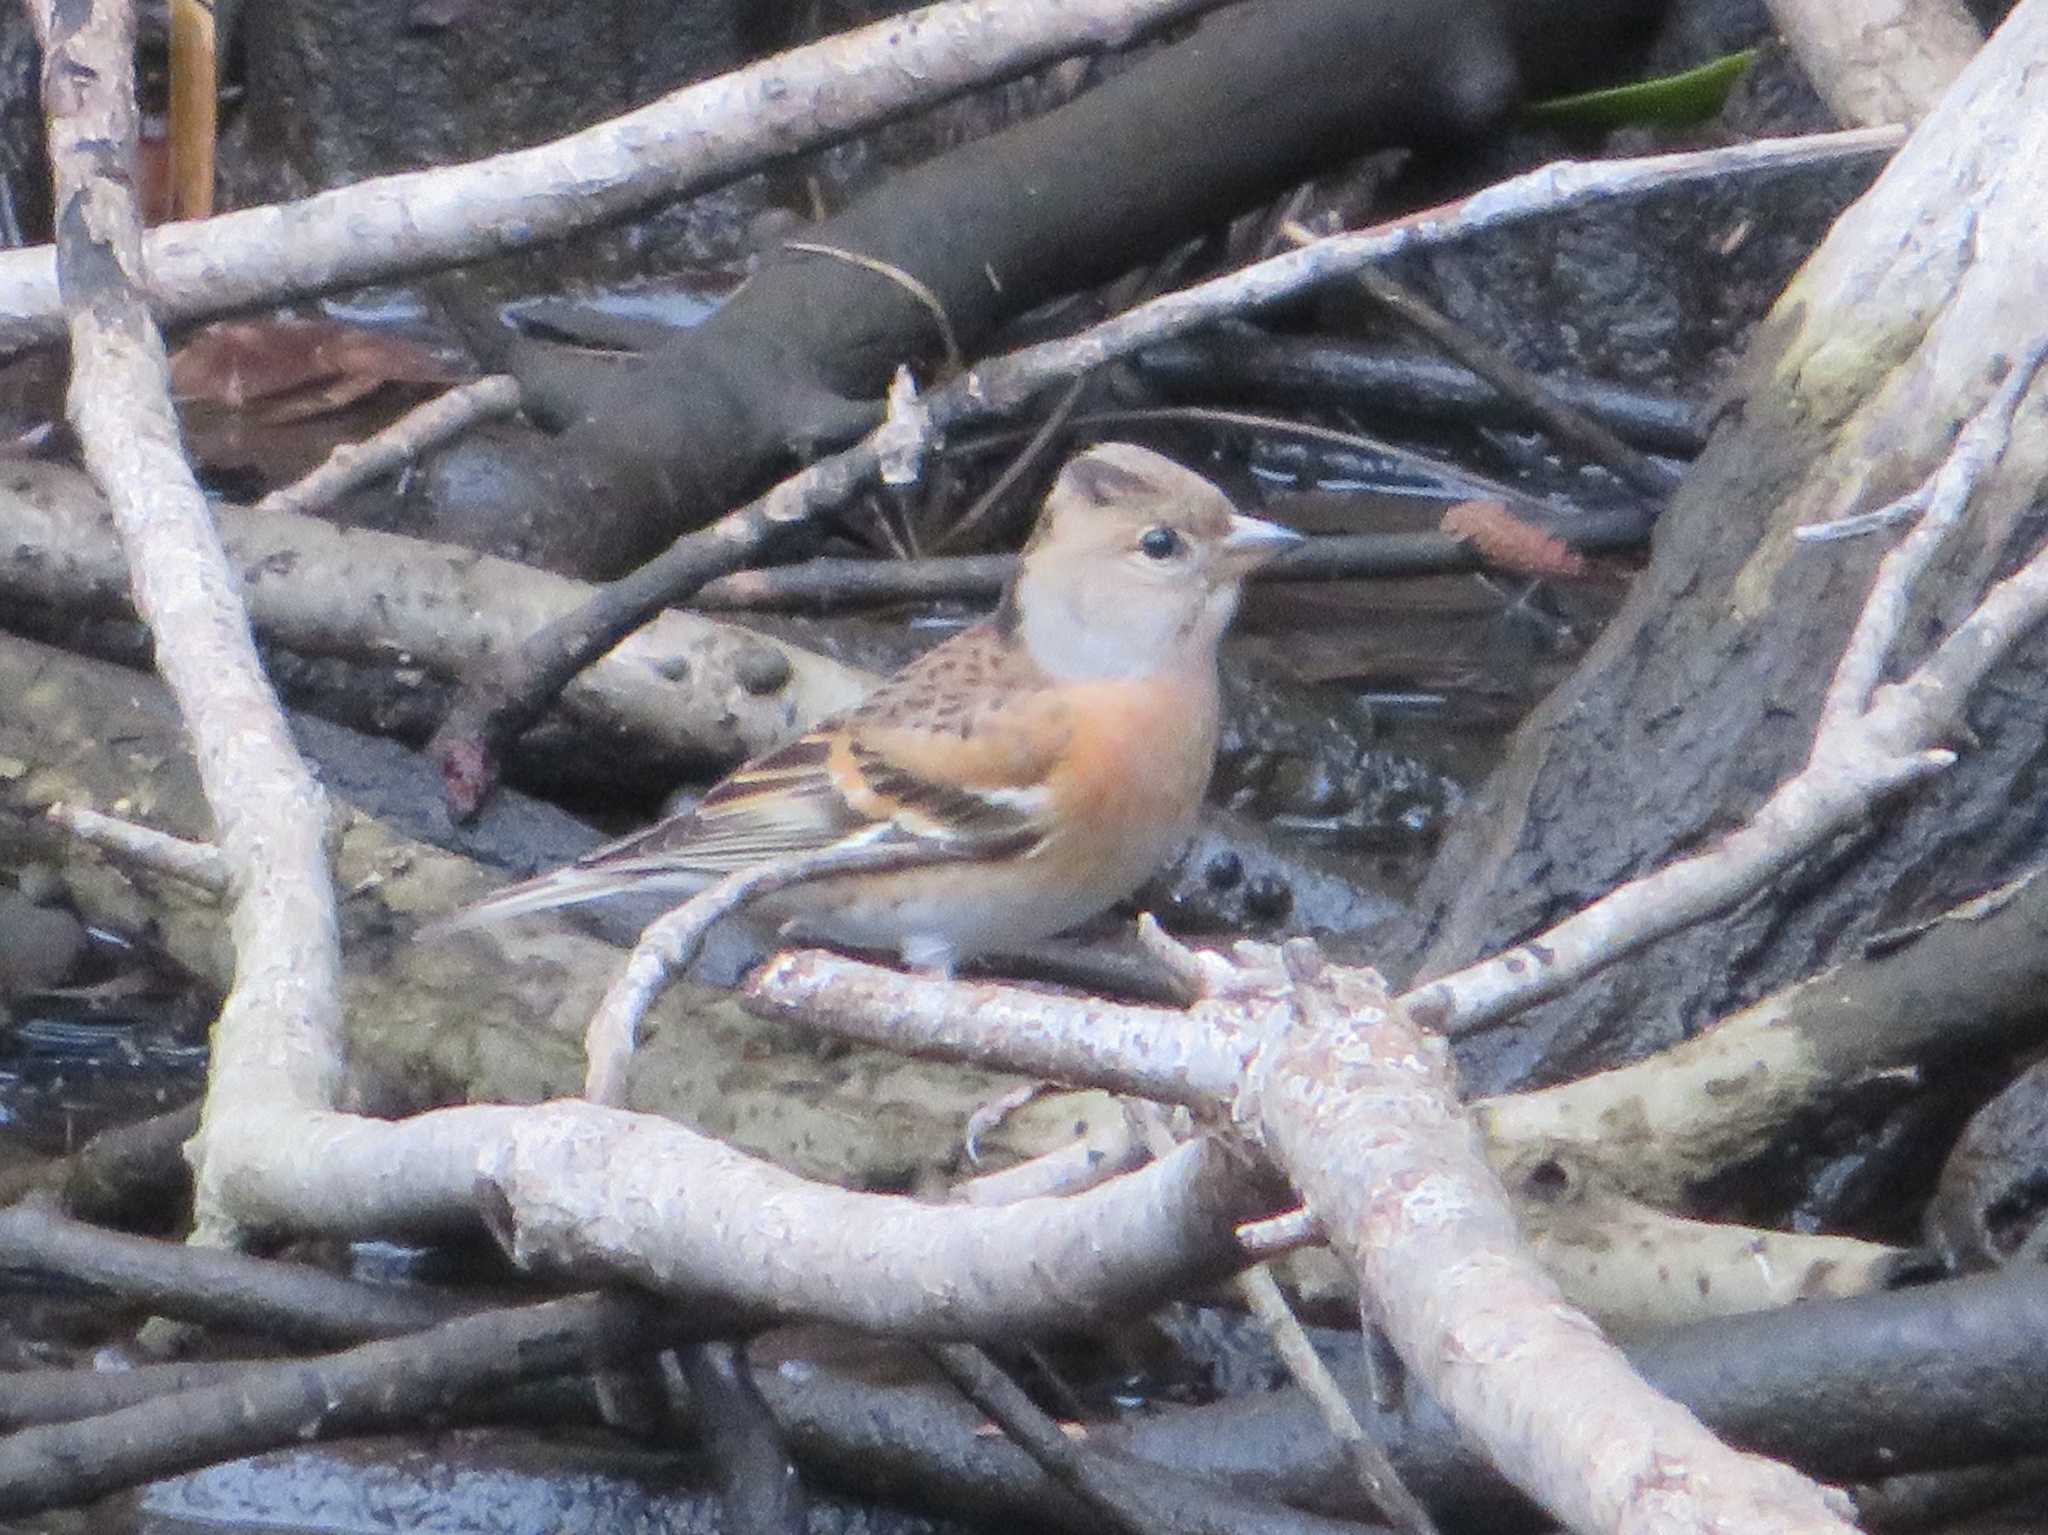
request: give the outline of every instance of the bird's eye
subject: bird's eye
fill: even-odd
[[[1182,550],[1183,542],[1179,534],[1167,527],[1154,527],[1144,532],[1138,541],[1138,549],[1150,559],[1162,561],[1172,558]]]

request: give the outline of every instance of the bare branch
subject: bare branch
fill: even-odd
[[[1014,1443],[1114,1529],[1136,1535],[1192,1535],[1211,1526],[1211,1519],[1196,1514],[1194,1504],[1204,1491],[1199,1484],[1189,1484],[1186,1499],[1161,1500],[1157,1485],[1121,1475],[1119,1465],[1069,1439],[1059,1426],[979,1348],[969,1343],[929,1344],[923,1351],[962,1395],[990,1417]]]
[[[640,1299],[615,1296],[585,1296],[481,1313],[441,1324],[427,1332],[370,1343],[323,1358],[251,1365],[215,1381],[119,1408],[99,1417],[22,1429],[0,1442],[0,1512],[12,1514],[73,1503],[190,1468],[297,1443],[315,1435],[405,1425],[519,1382],[637,1356],[691,1334],[711,1333],[734,1326],[734,1314],[709,1308],[681,1320]]]
[[[1065,55],[1117,47],[1142,31],[1199,9],[1205,0],[952,0],[802,47],[716,79],[693,84],[638,110],[551,143],[491,157],[468,166],[386,176],[288,204],[255,208],[151,231],[144,250],[155,312],[166,322],[197,318],[506,253],[612,220],[639,207],[708,190],[774,159],[813,148],[892,116]],[[52,252],[44,247],[0,254],[0,351],[55,336],[60,311]]]
[[[831,875],[894,872],[944,861],[944,851],[925,844],[833,846],[769,860],[728,874],[647,926],[589,1024],[586,1034],[586,1073],[584,1097],[593,1104],[620,1104],[641,1020],[670,980],[684,971],[697,956],[712,925],[765,896]],[[973,857],[969,848],[955,856]]]
[[[1191,1107],[1228,1100],[1263,1034],[1265,1021],[1245,998],[1198,1002],[1186,1010],[1112,1003],[1098,998],[1063,996],[995,983],[943,980],[867,965],[819,951],[781,952],[749,977],[741,995],[748,1009],[779,1020],[812,1024],[870,1044]],[[1275,994],[1270,1009],[1285,1011],[1285,997]]]
[[[337,445],[325,461],[295,482],[270,491],[252,506],[253,513],[310,513],[324,510],[351,490],[370,483],[414,461],[433,448],[456,437],[478,422],[512,414],[520,407],[520,389],[515,379],[499,374],[453,388],[411,410],[367,440]]]
[[[139,824],[60,802],[49,807],[47,817],[66,831],[128,863],[168,875],[216,895],[228,894],[230,881],[227,863],[217,847],[172,836]]]
[[[31,8],[45,43],[44,81],[60,235],[59,274],[70,322],[73,368],[68,407],[89,467],[108,497],[132,569],[137,603],[156,640],[159,667],[180,704],[235,894],[236,981],[214,1030],[212,1083],[200,1136],[247,1097],[280,1109],[329,1107],[342,1069],[338,1049],[339,953],[327,859],[325,798],[297,754],[261,669],[225,554],[179,444],[162,343],[143,297],[141,227],[128,174],[135,147],[132,0],[63,7],[38,0]],[[237,1227],[211,1169],[201,1165],[198,1203],[200,1230],[218,1239]]]
[[[1914,123],[1925,117],[1982,44],[1982,34],[1960,0],[1767,0],[1772,18],[1813,84],[1840,122],[1850,125]]]
[[[1447,1045],[1419,1028],[1370,972],[1324,970],[1311,946],[1286,950],[1304,1025],[1278,1035],[1248,1077],[1234,1109],[1283,1165],[1360,1281],[1369,1317],[1382,1325],[1404,1361],[1505,1474],[1574,1530],[1848,1532],[1845,1503],[1786,1467],[1727,1448],[1682,1407],[1652,1390],[1527,1254],[1506,1197],[1460,1104]]]
[[[1325,1425],[1343,1449],[1347,1465],[1372,1504],[1399,1529],[1411,1535],[1434,1535],[1437,1527],[1424,1506],[1406,1486],[1386,1452],[1359,1421],[1349,1401],[1296,1318],[1270,1269],[1261,1263],[1234,1279],[1235,1291],[1262,1326],[1296,1385],[1312,1399]]]
[[[152,1313],[270,1334],[301,1343],[332,1345],[419,1331],[472,1308],[423,1287],[402,1289],[344,1278],[302,1263],[285,1263],[114,1232],[64,1217],[33,1200],[0,1210],[0,1265],[9,1271],[62,1277],[150,1309]]]
[[[1816,746],[1834,729],[1866,711],[1905,621],[1914,583],[1958,527],[1980,483],[2000,462],[2009,442],[2014,417],[2044,361],[2048,361],[2048,337],[2042,337],[2024,357],[2008,364],[2006,375],[1988,402],[1963,426],[1948,457],[1916,490],[1892,505],[1919,517],[1911,532],[1882,560],[1826,694],[1816,731]]]
[[[251,621],[263,639],[312,656],[341,655],[373,665],[416,667],[437,677],[458,678],[477,658],[516,647],[522,636],[589,599],[590,584],[466,549],[367,528],[343,528],[316,517],[220,504],[212,512]],[[731,764],[776,745],[861,698],[874,685],[872,675],[770,636],[692,614],[667,611],[602,657],[562,692],[559,708],[604,740],[626,739],[681,772]],[[85,478],[64,466],[30,462],[0,489],[0,591],[68,611],[123,611],[128,594],[127,568],[102,499]]]

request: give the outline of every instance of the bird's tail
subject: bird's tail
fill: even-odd
[[[705,887],[711,876],[670,868],[657,873],[631,866],[588,867],[571,865],[504,887],[418,929],[414,941],[435,941],[453,934],[514,918],[623,895],[672,894],[677,901]]]

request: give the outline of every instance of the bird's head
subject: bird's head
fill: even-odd
[[[1049,494],[1000,617],[1048,672],[1064,678],[1126,678],[1209,664],[1248,573],[1302,540],[1291,530],[1237,513],[1225,495],[1208,480],[1155,452],[1126,443],[1105,443],[1088,449],[1065,466]]]

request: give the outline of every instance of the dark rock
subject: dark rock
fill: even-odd
[[[38,905],[17,889],[0,885],[0,1000],[41,991],[64,983],[87,951],[87,937],[84,927],[72,913],[52,906]]]

